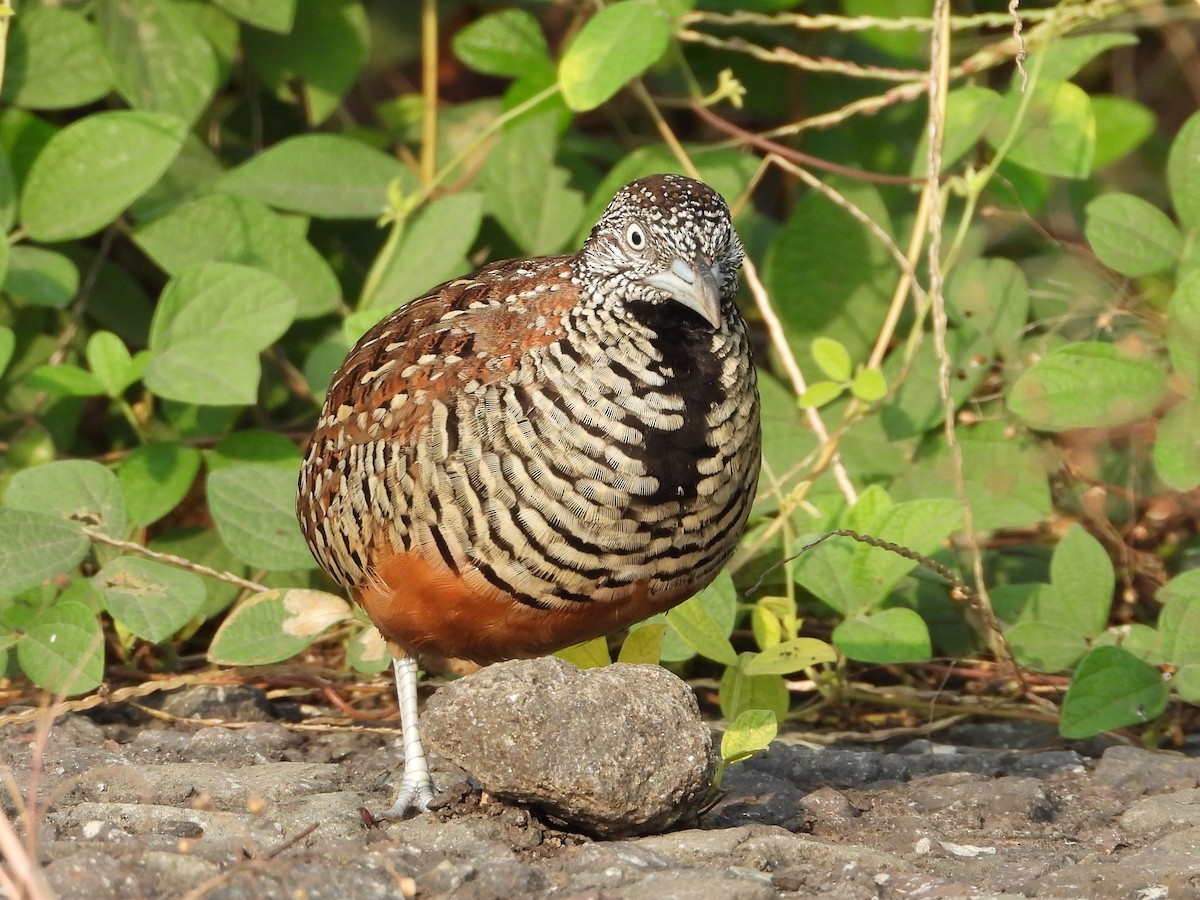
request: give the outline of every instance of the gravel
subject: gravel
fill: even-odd
[[[472,786],[462,770],[435,756],[434,779],[445,790],[443,808],[396,823],[376,823],[368,812],[388,807],[402,753],[392,740],[370,732],[292,731],[265,696],[255,690],[196,687],[170,697],[169,708],[249,727],[215,727],[153,718],[129,707],[59,717],[39,757],[35,854],[53,891],[61,898],[199,897],[242,898],[563,898],[605,900],[804,897],[861,898],[1039,897],[1143,900],[1200,898],[1200,759],[1096,741],[1067,745],[1045,727],[1016,722],[940,732],[938,740],[885,748],[843,745],[822,750],[778,740],[768,752],[728,770],[724,795],[694,823],[642,837],[602,840],[560,817],[510,803]],[[0,728],[0,761],[26,799],[35,760],[32,723]],[[0,791],[0,803],[11,818],[19,815],[13,795]],[[618,706],[633,703],[630,693],[613,693]]]

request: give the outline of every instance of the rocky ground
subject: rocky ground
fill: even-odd
[[[9,725],[0,736],[0,771],[12,772],[11,789],[26,791],[35,761],[40,761],[36,853],[50,887],[61,898],[205,897],[210,898],[578,898],[754,900],[773,897],[894,898],[921,897],[1200,898],[1200,759],[1103,742],[1066,746],[1051,728],[1020,723],[962,725],[926,740],[888,747],[840,746],[820,750],[780,740],[769,752],[731,769],[717,805],[664,833],[605,840],[583,835],[563,821],[472,790],[455,766],[435,760],[434,777],[445,790],[443,808],[396,823],[376,823],[367,811],[387,808],[401,753],[385,735],[358,732],[299,732],[286,725],[296,712],[272,704],[255,688],[196,687],[160,699],[166,721],[127,707],[58,718],[39,754],[33,724]],[[247,727],[197,726],[188,717],[224,720]],[[4,796],[5,812],[14,816],[14,801]],[[675,726],[658,731],[668,745]]]

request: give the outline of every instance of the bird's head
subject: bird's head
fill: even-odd
[[[732,225],[730,213],[724,198],[705,184],[683,176],[663,173],[634,181],[617,191],[579,254],[579,272],[586,278],[600,280],[599,298],[619,298],[656,304],[677,302],[700,316],[714,328],[722,326],[722,305],[731,301],[737,289],[737,273],[745,253]]]

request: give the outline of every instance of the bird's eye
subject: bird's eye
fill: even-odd
[[[640,250],[645,248],[647,242],[644,232],[639,224],[635,222],[628,225],[625,234],[625,240],[629,247],[634,250]]]

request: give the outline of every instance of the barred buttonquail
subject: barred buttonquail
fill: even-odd
[[[416,653],[486,661],[535,656],[616,630],[681,603],[711,581],[735,549],[755,492],[760,462],[759,404],[744,321],[732,302],[743,252],[723,198],[702,183],[672,174],[633,181],[617,193],[577,255],[498,262],[438,287],[387,316],[360,340],[335,375],[299,477],[298,516],[310,549],[325,571],[350,590],[394,649],[406,769],[390,818],[428,806],[433,790],[417,728]]]

